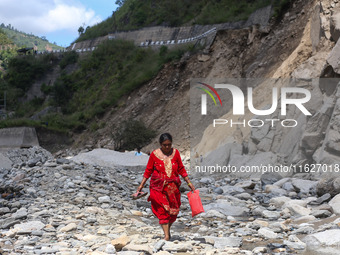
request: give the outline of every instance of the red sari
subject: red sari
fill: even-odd
[[[151,203],[152,211],[159,220],[160,225],[161,224],[173,223],[176,219],[181,205],[179,188],[181,184],[179,176],[180,174],[183,178],[188,175],[184,167],[178,150],[173,148],[173,153],[169,156],[164,155],[160,149],[155,150],[151,153],[144,175],[145,179],[151,176],[150,185],[150,195],[148,199]]]

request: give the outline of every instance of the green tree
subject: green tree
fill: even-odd
[[[78,31],[79,35],[83,34],[85,30],[83,26],[80,26],[78,29]]]
[[[124,4],[125,0],[116,0],[115,3],[117,5],[120,7]]]

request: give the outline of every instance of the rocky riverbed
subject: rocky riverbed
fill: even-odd
[[[34,148],[11,151],[5,155],[13,162],[12,167],[0,170],[0,254],[56,254],[60,255],[77,254],[258,254],[340,254],[340,197],[336,179],[326,181],[308,180],[306,175],[283,178],[276,174],[267,174],[258,179],[247,180],[223,178],[212,175],[192,178],[201,195],[202,201],[206,212],[192,218],[186,194],[189,188],[182,184],[182,205],[180,215],[173,227],[171,242],[162,240],[162,232],[157,220],[153,215],[146,197],[132,201],[130,197],[142,179],[143,167],[116,165],[109,166],[100,164],[92,157],[92,164],[65,158],[54,158],[51,154],[39,147]],[[86,154],[82,154],[81,158],[86,158]]]

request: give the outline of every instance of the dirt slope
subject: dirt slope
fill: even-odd
[[[208,52],[183,57],[180,62],[167,64],[154,79],[143,86],[128,97],[122,99],[119,108],[112,109],[102,120],[107,125],[90,136],[88,131],[76,138],[75,148],[84,146],[95,147],[112,147],[112,134],[117,127],[117,123],[130,118],[140,119],[160,134],[164,132],[169,132],[173,134],[175,147],[179,148],[182,153],[187,155],[189,148],[189,89],[190,81],[195,78],[244,77],[282,77],[289,76],[298,66],[312,55],[312,46],[309,38],[311,17],[315,1],[295,1],[280,23],[272,22],[269,30],[264,30],[255,26],[240,30],[228,30],[218,32],[215,40]],[[157,147],[157,138],[153,143],[141,150],[149,151]]]

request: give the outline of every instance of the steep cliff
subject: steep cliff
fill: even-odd
[[[334,78],[339,77],[338,65],[339,57],[338,52],[337,19],[339,10],[335,2],[329,1],[316,2],[310,1],[307,6],[304,2],[300,1],[287,13],[281,23],[282,27],[278,26],[260,40],[264,43],[258,47],[266,53],[255,57],[261,57],[257,64],[251,60],[246,62],[246,71],[242,77],[254,77],[291,78],[295,81],[293,86],[311,91],[311,100],[304,106],[311,112],[311,116],[306,116],[297,107],[288,109],[287,118],[295,120],[298,125],[293,128],[288,128],[281,125],[274,125],[270,122],[265,122],[265,119],[276,119],[282,121],[286,117],[275,113],[269,116],[255,116],[248,109],[244,117],[247,121],[251,119],[261,119],[265,124],[260,128],[252,128],[247,125],[235,125],[231,127],[220,126],[214,127],[210,125],[205,131],[203,136],[194,151],[205,156],[205,165],[217,164],[230,165],[238,167],[267,165],[276,166],[292,166],[297,172],[306,173],[313,173],[307,178],[317,178],[321,174],[337,175],[329,166],[336,166],[339,161],[339,134],[338,130],[339,102],[338,80]],[[275,79],[270,82],[266,81],[254,88],[255,102],[257,109],[269,109],[265,107],[272,106],[272,85],[280,89],[286,84],[278,84]],[[232,111],[220,118],[225,119],[232,118]],[[250,172],[242,175],[243,177],[258,175]],[[280,174],[292,175],[293,171],[284,172]],[[216,68],[211,71],[210,76],[218,72]],[[249,72],[251,66],[254,70]],[[241,66],[237,70],[242,70]]]
[[[208,50],[191,56],[184,56],[179,63],[166,65],[152,81],[122,100],[119,108],[114,109],[104,117],[108,125],[89,139],[78,138],[78,145],[85,144],[95,147],[110,147],[114,143],[110,135],[121,121],[131,118],[140,119],[159,133],[168,131],[174,135],[174,145],[188,158],[190,154],[190,145],[192,149],[191,155],[198,154],[203,156],[206,165],[213,163],[230,164],[240,167],[241,165],[268,164],[275,165],[279,164],[301,166],[314,163],[331,164],[339,161],[338,138],[338,117],[339,113],[337,83],[333,80],[329,82],[311,78],[337,78],[339,56],[337,48],[338,32],[338,3],[328,0],[321,3],[317,1],[295,1],[279,23],[272,22],[269,27],[253,26],[241,29],[225,30],[218,31],[215,40]],[[190,119],[190,82],[198,78],[213,82],[225,77],[240,78],[292,78],[304,81],[302,85],[297,82],[294,86],[302,87],[310,91],[312,99],[305,106],[313,115],[305,116],[298,108],[289,108],[287,118],[298,120],[298,126],[294,128],[273,127],[267,122],[262,129],[237,125],[227,128],[223,126],[215,128],[211,125],[205,129],[203,136],[190,142],[193,130],[201,124]],[[258,110],[272,105],[272,83],[265,82],[254,87],[254,104]],[[157,138],[142,150],[149,151],[157,147]],[[244,119],[258,118],[246,109]],[[227,119],[232,117],[231,104],[230,100],[230,111],[220,118]],[[266,118],[283,119],[276,113]],[[274,84],[279,90],[283,85]]]

